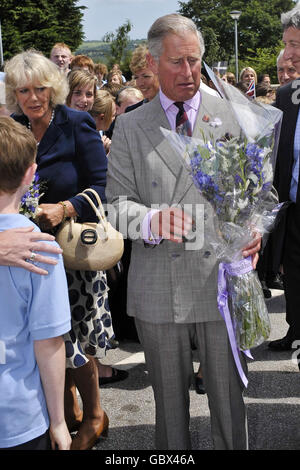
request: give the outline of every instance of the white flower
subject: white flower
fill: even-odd
[[[222,124],[222,122],[220,118],[216,117],[213,121],[209,122],[209,126],[216,128],[221,126]]]
[[[239,198],[237,202],[237,205],[240,210],[241,210],[247,207],[248,203],[248,199],[247,198],[243,199]]]

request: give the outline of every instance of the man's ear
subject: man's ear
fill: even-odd
[[[146,59],[149,67],[154,74],[157,74],[158,72],[158,64],[157,62],[152,55],[148,52],[146,55]]]
[[[37,164],[36,163],[32,163],[28,168],[23,178],[22,185],[30,185],[32,182],[37,168]]]

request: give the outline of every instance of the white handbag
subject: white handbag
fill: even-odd
[[[90,270],[94,271],[103,270],[107,270],[116,265],[123,255],[124,247],[124,242],[122,234],[113,228],[106,218],[100,197],[96,191],[92,189],[87,189],[78,194],[84,197],[90,204],[99,220],[99,222],[88,222],[80,223],[76,222],[76,218],[72,217],[62,223],[56,235],[57,242],[63,250],[63,254],[64,264],[66,268],[76,270]],[[98,208],[87,194],[87,192],[92,193],[96,199],[98,204]]]

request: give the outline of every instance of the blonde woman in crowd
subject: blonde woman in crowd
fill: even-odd
[[[145,101],[151,101],[155,97],[159,90],[159,84],[158,80],[157,75],[152,72],[148,65],[147,60],[148,49],[146,45],[141,45],[133,52],[130,64],[130,69],[136,82],[136,85],[140,90],[143,94]]]
[[[89,112],[94,119],[96,123],[96,128],[100,133],[102,140],[103,144],[107,154],[109,153],[111,141],[108,137],[103,134],[104,131],[107,131],[115,118],[116,114],[116,106],[114,97],[106,90],[97,90],[92,108]]]
[[[249,67],[246,67],[241,71],[240,76],[240,80],[241,82],[245,82],[249,85],[252,80],[255,80],[255,85],[257,85],[257,76],[256,72],[253,68]]]

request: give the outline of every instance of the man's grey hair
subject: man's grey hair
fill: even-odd
[[[278,57],[277,58],[277,65],[278,67],[278,63],[282,58],[284,53],[284,49],[282,49],[279,53]]]
[[[198,36],[200,49],[201,59],[205,51],[205,47],[204,42],[202,35],[198,30],[194,22],[190,19],[181,15],[177,14],[168,14],[157,19],[153,24],[150,29],[148,33],[148,48],[151,55],[158,61],[163,52],[163,41],[167,34],[174,34],[180,36],[184,35],[187,32],[192,32]]]
[[[281,18],[281,22],[284,30],[288,29],[289,27],[293,27],[299,29],[300,29],[300,3],[296,3],[298,4],[291,10],[285,13],[282,13]]]

